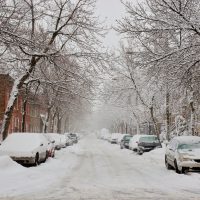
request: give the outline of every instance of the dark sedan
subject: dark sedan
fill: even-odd
[[[122,139],[120,143],[120,147],[121,149],[126,148],[128,149],[129,147],[129,142],[132,137],[131,135],[125,135]]]

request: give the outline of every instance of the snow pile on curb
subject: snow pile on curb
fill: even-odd
[[[77,158],[75,154],[69,153],[72,151],[73,147],[69,152],[68,148],[60,150],[56,154],[55,158],[50,158],[45,162],[36,167],[24,167],[17,163],[7,156],[0,156],[0,198],[4,198],[27,194],[41,191],[44,191],[51,186],[57,185],[68,172],[69,174],[71,170],[77,163]]]
[[[5,170],[10,170],[10,168],[18,169],[22,169],[23,168],[22,166],[18,164],[14,161],[8,156],[0,156],[0,171]]]

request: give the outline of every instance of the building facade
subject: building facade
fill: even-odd
[[[43,120],[42,122],[41,116],[45,114],[45,110],[40,102],[41,102],[41,99],[31,94],[30,94],[28,98],[28,101],[26,105],[25,126],[25,132],[42,132]],[[14,81],[9,75],[1,74],[0,75],[0,129],[1,129],[3,117],[4,117],[4,113],[6,109],[10,94]],[[22,89],[19,94],[17,100],[16,105],[15,105],[8,132],[10,133],[15,132],[22,132],[23,104],[24,99],[25,95],[24,94],[24,90]]]

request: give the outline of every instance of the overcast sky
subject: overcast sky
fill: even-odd
[[[121,0],[97,0],[97,14],[100,18],[101,20],[106,19],[106,24],[111,26],[112,25],[116,25],[116,20],[122,18],[124,15],[125,17],[125,10],[123,4],[119,1]],[[120,38],[117,33],[113,30],[110,30],[104,41],[104,44],[109,47],[118,47],[118,45]]]

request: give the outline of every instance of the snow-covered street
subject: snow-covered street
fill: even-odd
[[[0,199],[13,200],[19,200],[23,199],[30,200],[34,199],[47,200],[52,199],[59,200],[63,199],[76,200],[96,200],[109,200],[113,199],[126,200],[137,200],[154,199],[164,200],[166,199],[175,200],[179,199],[184,200],[198,200],[200,197],[200,192],[199,188],[200,182],[200,173],[190,173],[187,175],[179,175],[172,171],[167,171],[164,165],[163,157],[164,153],[163,149],[158,149],[149,153],[145,153],[143,156],[139,156],[129,150],[121,150],[118,145],[112,145],[105,141],[99,140],[93,135],[89,135],[84,138],[76,145],[69,147],[58,152],[55,159],[51,159],[37,167],[24,168],[12,161],[7,157],[0,157]]]

